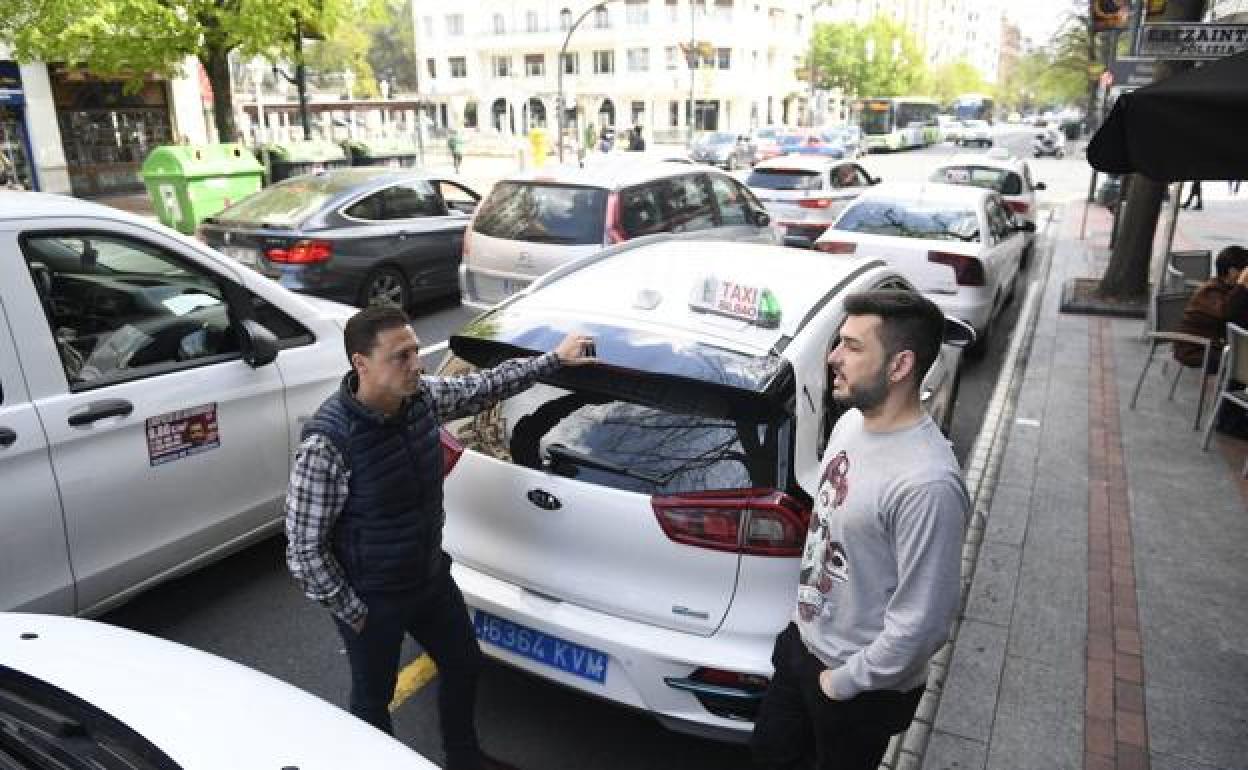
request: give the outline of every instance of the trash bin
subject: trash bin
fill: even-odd
[[[349,140],[343,144],[350,157],[350,166],[385,166],[395,168],[408,168],[418,166],[420,151],[414,141],[400,138],[386,138],[365,140]]]
[[[547,148],[546,143],[547,139],[545,130],[540,128],[533,128],[528,131],[528,136],[531,148],[532,163],[535,168],[539,168],[543,166],[545,162],[547,153]]]
[[[269,155],[270,178],[273,183],[299,175],[349,166],[350,162],[343,148],[338,144],[324,140],[305,141],[273,144],[265,147]]]
[[[263,168],[245,148],[237,144],[216,144],[203,146],[173,145],[156,147],[142,164],[141,174],[157,217],[164,224],[188,235],[193,234],[200,222],[259,190],[262,186]]]

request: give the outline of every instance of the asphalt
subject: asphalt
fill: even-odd
[[[953,641],[938,657],[920,715],[886,762],[890,767],[971,770],[986,768],[1155,768],[1169,770],[1216,770],[1248,767],[1248,575],[1242,556],[1248,552],[1248,486],[1239,476],[1248,443],[1219,436],[1207,453],[1192,426],[1198,388],[1195,374],[1186,371],[1173,400],[1166,399],[1168,380],[1154,363],[1134,410],[1127,406],[1147,351],[1141,321],[1060,313],[1061,287],[1071,277],[1100,277],[1108,260],[1109,216],[1099,206],[1089,209],[1087,238],[1078,238],[1085,205],[1078,201],[1061,210],[1051,253],[1033,288],[1035,309],[1024,308],[1019,332],[967,469],[979,512],[966,549],[964,606]],[[1222,183],[1206,183],[1205,209],[1181,216],[1175,248],[1219,248],[1244,239],[1248,194],[1232,199]]]

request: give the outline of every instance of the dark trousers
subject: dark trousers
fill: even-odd
[[[393,733],[388,706],[392,699],[397,677],[401,645],[405,633],[410,634],[437,665],[439,678],[438,704],[443,742],[449,767],[474,766],[480,753],[475,726],[475,705],[477,681],[481,665],[481,654],[461,592],[447,571],[440,579],[442,583],[424,599],[417,599],[401,594],[369,594],[360,596],[369,609],[365,626],[359,634],[340,620],[335,620],[345,644],[351,670],[350,713],[388,733]]]
[[[1182,208],[1188,208],[1195,200],[1195,208],[1203,208],[1203,195],[1200,180],[1195,180],[1192,184],[1187,201],[1182,203]]]
[[[911,721],[923,692],[922,686],[908,692],[888,691],[869,691],[847,701],[833,701],[823,694],[817,681],[824,665],[807,650],[792,622],[777,638],[772,657],[775,673],[757,716],[751,744],[756,766],[770,770],[875,770],[879,765],[892,735],[904,731]]]

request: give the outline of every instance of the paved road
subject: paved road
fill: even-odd
[[[301,597],[284,571],[282,540],[278,537],[147,594],[103,619],[226,656],[281,678],[339,705],[345,704],[348,685],[347,663],[329,617]],[[635,770],[670,768],[727,770],[750,767],[744,748],[671,733],[646,716],[580,696],[500,666],[490,664],[482,680],[479,715],[483,742],[487,748],[528,768],[580,770],[587,767]],[[965,369],[952,434],[959,455],[964,456],[972,444],[1018,309],[1015,301],[1000,327],[1002,332],[984,358]],[[436,761],[441,760],[434,704],[435,682],[418,690],[395,713],[396,734],[409,745]],[[873,172],[892,180],[918,180],[944,155],[971,152],[947,146],[866,159]],[[1038,177],[1050,183],[1050,200],[1081,195],[1087,179],[1082,162],[1069,160],[1035,162]],[[420,315],[414,325],[427,346],[436,345],[473,315],[464,307],[438,307]],[[1030,132],[1022,129],[1003,135],[1004,143],[1017,153],[1029,149]],[[405,663],[419,653],[411,646],[404,651]],[[441,357],[436,353],[426,358],[428,366]]]

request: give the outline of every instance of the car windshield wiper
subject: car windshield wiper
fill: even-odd
[[[664,482],[663,478],[630,469],[618,464],[592,457],[567,447],[559,443],[552,443],[547,448],[547,454],[553,459],[567,461],[582,466],[642,480],[659,486]]]

